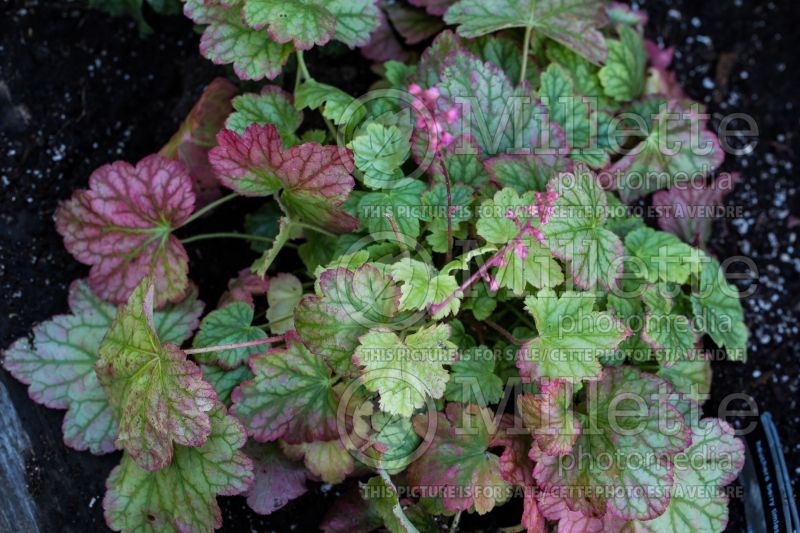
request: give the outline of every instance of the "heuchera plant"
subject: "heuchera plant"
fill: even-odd
[[[66,412],[63,428],[66,445],[96,454],[124,452],[109,478],[103,504],[109,528],[120,531],[210,531],[222,525],[216,496],[243,494],[253,511],[267,515],[305,493],[309,482],[347,483],[321,527],[325,531],[455,531],[464,513],[492,513],[515,497],[522,500],[522,512],[499,510],[518,531],[723,531],[728,519],[725,487],[743,465],[743,446],[725,421],[700,416],[712,376],[705,346],[717,345],[733,360],[744,360],[748,336],[737,289],[726,282],[718,261],[702,250],[711,222],[692,218],[690,205],[718,205],[735,180],[712,176],[724,157],[700,105],[685,98],[668,67],[671,53],[643,39],[644,14],[595,0],[412,0],[410,4],[369,0],[185,0],[184,13],[202,27],[201,52],[215,63],[227,63],[242,80],[262,80],[295,69],[293,93],[273,84],[241,95],[228,80],[212,82],[179,131],[161,151],[134,164],[119,161],[102,167],[55,214],[67,250],[92,270],[70,288],[70,312],[44,322],[5,351],[4,367],[28,386],[32,400]],[[219,303],[207,312],[190,277],[188,246],[212,238],[248,239],[259,257],[244,256]],[[361,47],[383,77],[365,98],[314,80],[302,52],[335,40]],[[242,218],[246,232],[190,235],[185,226],[239,196],[263,198],[263,206]],[[625,207],[654,192],[652,205],[685,207],[661,219],[657,231]],[[437,35],[417,60],[407,47]],[[327,131],[304,128],[304,113],[327,125]]]

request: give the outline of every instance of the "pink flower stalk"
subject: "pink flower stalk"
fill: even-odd
[[[411,105],[417,113],[416,124],[417,129],[428,131],[430,135],[430,142],[434,155],[444,147],[450,146],[455,140],[454,136],[445,129],[445,125],[453,125],[459,120],[460,112],[456,106],[452,106],[442,112],[437,110],[437,102],[440,96],[440,90],[435,87],[424,89],[415,82],[409,86],[409,91],[415,98]]]
[[[489,259],[471,276],[458,288],[440,303],[431,305],[429,311],[431,315],[435,316],[455,299],[458,294],[464,294],[478,279],[482,279],[488,284],[491,291],[496,291],[500,289],[498,280],[489,274],[489,268],[506,266],[508,262],[505,258],[506,254],[512,251],[524,260],[529,255],[529,249],[524,243],[525,237],[529,235],[544,243],[545,237],[539,228],[533,227],[534,209],[537,214],[541,226],[546,224],[554,208],[555,201],[560,197],[556,192],[537,193],[535,197],[538,203],[527,207],[532,214],[523,225],[510,208],[506,213],[506,217],[515,221],[520,227],[519,233],[499,251]]]

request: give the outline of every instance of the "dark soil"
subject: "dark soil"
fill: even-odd
[[[68,282],[87,273],[64,249],[51,219],[57,204],[83,185],[94,168],[117,159],[134,161],[157,150],[170,137],[204,86],[216,75],[225,73],[197,55],[197,38],[188,22],[180,18],[152,18],[155,33],[142,39],[134,23],[84,9],[81,2],[3,0],[0,21],[0,283],[5,307],[0,318],[0,349],[27,333],[33,324],[65,311]],[[727,201],[741,208],[741,219],[723,221],[716,227],[711,249],[721,257],[745,255],[758,265],[757,290],[744,303],[753,334],[748,364],[716,363],[713,396],[706,406],[710,415],[728,393],[751,394],[761,411],[772,411],[778,425],[796,492],[800,469],[800,418],[796,405],[800,380],[800,336],[796,322],[800,284],[800,254],[796,252],[798,199],[792,173],[798,161],[796,78],[800,41],[795,28],[800,12],[795,0],[640,1],[634,2],[651,13],[647,34],[677,48],[674,66],[690,97],[707,103],[716,123],[724,114],[736,111],[752,114],[760,128],[759,142],[752,154],[727,160],[725,170],[741,170],[743,180]],[[106,476],[120,458],[116,455],[96,457],[64,447],[60,428],[63,412],[49,410],[30,401],[23,386],[2,371],[0,376],[33,443],[27,463],[29,490],[37,503],[42,531],[105,531],[101,505]],[[336,492],[317,485],[308,494],[267,519],[249,512],[242,498],[221,498],[226,530],[314,531]],[[248,262],[250,251],[239,243],[191,246],[193,279],[203,282],[203,300],[215,303],[226,279]],[[312,54],[310,68],[321,78],[356,92],[366,89],[366,80],[351,57],[315,61]],[[733,502],[730,531],[744,529],[741,502]],[[224,218],[241,207],[233,204],[215,218],[215,229]]]

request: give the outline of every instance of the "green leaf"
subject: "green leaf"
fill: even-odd
[[[447,10],[444,18],[446,23],[458,25],[458,33],[465,37],[476,37],[508,28],[523,27],[553,39],[576,51],[594,63],[599,64],[605,61],[608,51],[604,37],[598,29],[604,21],[603,3],[597,0],[460,0]]]
[[[697,332],[691,320],[686,316],[655,309],[649,309],[645,316],[645,322],[641,334],[642,339],[650,345],[654,352],[658,361],[668,364],[683,361],[696,361],[696,347],[698,340]]]
[[[627,101],[636,99],[642,94],[645,84],[645,70],[647,62],[647,57],[642,36],[636,31],[626,26],[618,26],[620,40],[611,40],[608,44],[608,59],[606,63],[600,70],[598,74],[606,95],[618,101]]]
[[[352,354],[358,344],[358,338],[373,328],[383,324],[390,325],[397,319],[400,296],[400,291],[390,278],[371,264],[365,264],[353,270],[339,268],[324,270],[319,277],[321,296],[304,296],[295,310],[295,326],[304,343],[314,352],[330,360],[338,373],[346,374],[350,368]]]
[[[526,309],[534,318],[538,336],[524,344],[520,349],[517,365],[523,377],[534,379],[547,378],[577,382],[599,378],[602,368],[599,360],[603,355],[612,353],[623,340],[630,335],[630,330],[609,313],[594,311],[595,294],[566,291],[558,297],[553,290],[543,289],[535,296],[528,296],[525,300]]]
[[[317,82],[313,80],[306,80],[295,90],[295,105],[297,109],[321,109],[322,115],[338,126],[345,124],[352,125],[358,123],[363,115],[364,110],[362,106],[357,106],[354,98],[345,92],[333,86]]]
[[[728,497],[720,488],[734,480],[743,467],[745,458],[744,443],[735,436],[733,428],[719,419],[706,418],[691,427],[691,446],[682,453],[675,467],[675,483],[672,488],[670,502],[663,514],[652,520],[635,522],[632,526],[638,531],[649,532],[692,530],[701,533],[714,533],[724,531],[728,523]]]
[[[410,150],[409,134],[400,130],[397,126],[387,126],[377,123],[370,123],[347,146],[353,150],[356,166],[363,173],[362,180],[364,184],[373,189],[391,188],[403,175],[401,168],[402,164],[407,160]]]
[[[298,278],[291,274],[281,273],[270,279],[270,284],[267,292],[268,308],[266,314],[270,331],[274,335],[283,334],[294,329],[294,311],[302,296],[302,285]]]
[[[565,495],[570,508],[588,515],[602,516],[608,512],[620,518],[645,520],[654,518],[664,512],[669,504],[673,469],[672,460],[690,444],[690,430],[679,411],[668,403],[650,400],[669,392],[668,385],[661,379],[629,367],[605,369],[603,377],[597,384],[589,384],[584,401],[574,411],[583,428],[591,428],[578,437],[571,451],[561,456],[550,456],[535,449],[531,456],[537,463],[533,473],[540,490]],[[637,457],[634,465],[630,457]]]
[[[308,442],[337,439],[336,413],[338,406],[338,398],[333,389],[332,373],[324,358],[311,352],[297,338],[288,338],[286,348],[251,357],[250,366],[255,376],[234,390],[232,396],[233,401],[232,412],[247,428],[248,434],[261,443],[281,439],[293,444]]]
[[[367,45],[370,39],[370,34],[380,26],[381,13],[375,0],[319,0],[336,18],[336,25],[333,38],[346,44],[351,48]]]
[[[210,533],[222,525],[222,516],[216,500],[217,495],[227,496],[239,494],[247,490],[253,480],[252,461],[239,449],[245,444],[246,434],[238,421],[225,413],[225,408],[217,403],[208,414],[211,424],[211,431],[202,447],[176,446],[172,461],[156,472],[144,471],[128,453],[123,456],[121,464],[114,469],[108,479],[103,505],[108,525],[116,531],[156,532],[165,531],[189,531]]]
[[[456,280],[452,275],[440,274],[432,267],[420,261],[408,258],[404,258],[391,266],[390,271],[394,280],[402,283],[401,287],[400,310],[422,310],[433,304],[439,304],[452,294],[456,292],[459,286]],[[433,317],[438,320],[450,314],[457,314],[460,306],[461,297],[456,297],[444,308]]]
[[[632,332],[631,336],[627,338],[618,346],[616,354],[601,360],[605,365],[614,362],[622,363],[626,360],[635,361],[645,361],[650,359],[651,353],[651,348],[641,337],[641,332],[644,325],[644,312],[641,299],[637,296],[626,298],[610,293],[607,297],[607,308],[614,313],[615,317],[631,328]]]
[[[457,346],[448,340],[451,332],[450,327],[446,325],[435,325],[420,329],[403,340],[390,331],[373,330],[362,336],[353,356],[353,363],[362,366],[361,379],[366,389],[380,394],[380,408],[387,413],[408,417],[416,410],[424,406],[427,398],[442,398],[449,375],[443,365],[452,363],[456,356]]]
[[[639,270],[643,278],[652,283],[660,280],[681,284],[685,283],[693,271],[698,270],[695,266],[699,264],[703,253],[683,242],[673,234],[652,229],[648,227],[642,227],[627,234],[625,238],[625,247],[628,253],[641,260],[643,268]]]
[[[744,321],[744,316],[738,289],[727,281],[718,261],[712,259],[704,264],[700,274],[698,290],[692,293],[691,301],[694,317],[700,331],[709,335],[717,345],[726,349],[728,358],[734,361],[745,361],[747,356],[747,342],[749,333]]]
[[[270,267],[288,241],[296,236],[298,228],[294,226],[286,216],[279,219],[279,230],[274,239],[272,246],[265,250],[260,258],[254,262],[251,268],[256,275],[263,278]]]
[[[470,150],[475,143],[482,158],[508,153],[518,153],[523,149],[530,149],[532,140],[537,144],[548,133],[549,124],[545,110],[538,102],[533,101],[527,86],[516,88],[508,77],[493,64],[484,62],[468,52],[460,51],[449,55],[441,70],[441,80],[437,86],[441,93],[440,108],[446,104],[460,108],[461,113],[456,123],[445,125],[445,129],[456,138],[455,149],[459,151]],[[415,154],[426,154],[425,146],[415,146]],[[421,139],[417,144],[428,136],[417,136]]]
[[[674,101],[667,103],[652,98],[650,105],[663,104],[653,117],[647,115],[650,109],[631,110],[641,114],[647,126],[643,133],[644,139],[608,169],[609,175],[616,176],[616,185],[623,201],[628,203],[657,190],[696,180],[714,171],[723,161],[724,153],[716,135],[705,129],[707,120],[699,115],[702,111],[697,104],[688,105],[684,102]]]
[[[254,317],[254,309],[245,302],[233,302],[208,314],[202,321],[198,332],[194,339],[193,346],[198,348],[260,340],[266,338],[267,334],[263,329],[251,325]],[[231,349],[196,354],[195,358],[199,361],[206,364],[215,363],[225,368],[235,368],[247,361],[250,356],[266,350],[265,345],[252,347]]]
[[[697,402],[704,402],[709,396],[711,386],[712,372],[710,361],[706,360],[696,360],[679,361],[667,366],[663,366],[658,370],[657,375],[665,379],[671,383],[677,392],[688,397]]]
[[[94,369],[101,343],[117,312],[114,306],[104,302],[93,293],[83,279],[71,284],[69,293],[70,314],[59,315],[36,326],[33,331],[32,342],[26,337],[17,340],[4,353],[3,366],[16,378],[29,386],[28,395],[36,402],[55,409],[67,409],[63,424],[64,441],[68,446],[81,451],[88,450],[95,454],[114,452],[118,427],[105,393],[98,380]],[[195,289],[181,303],[169,305],[154,315],[155,327],[161,337],[170,342],[181,343],[188,338],[197,326],[199,316],[202,312],[203,304],[197,300],[197,293]]]
[[[370,419],[371,427],[376,433],[373,437],[376,449],[381,449],[380,466],[390,473],[403,471],[409,463],[418,447],[421,440],[415,432],[411,420],[405,417],[394,415],[390,415],[378,410]]]
[[[549,251],[535,239],[528,238],[520,241],[517,247],[506,252],[503,257],[503,264],[493,269],[495,277],[499,287],[508,289],[516,296],[523,296],[527,291],[529,285],[535,288],[551,288],[560,285],[564,282],[564,276],[560,266]]]
[[[425,184],[420,181],[409,178],[404,178],[395,184],[391,189],[368,193],[363,196],[358,205],[359,218],[366,226],[369,232],[377,238],[390,238],[394,240],[393,228],[386,215],[391,215],[398,227],[402,236],[408,239],[414,240],[420,235],[419,217],[420,196],[426,188]]]
[[[494,373],[496,361],[492,350],[482,345],[461,351],[459,359],[451,366],[451,377],[446,386],[445,395],[445,400],[484,406],[497,403],[502,399],[504,382]]]
[[[276,86],[265,86],[259,94],[249,93],[235,97],[231,102],[235,111],[226,119],[225,127],[241,135],[252,124],[274,124],[278,130],[285,145],[290,146],[299,143],[295,133],[302,123],[303,116],[294,106],[292,96]]]
[[[392,533],[418,533],[418,531],[405,514],[403,508],[400,503],[397,491],[393,484],[388,484],[380,477],[373,477],[368,480],[367,485],[362,486],[362,493],[374,507],[387,529]]]
[[[608,155],[597,146],[596,138],[597,132],[593,134],[593,118],[588,101],[581,97],[576,95],[574,84],[564,69],[557,64],[552,64],[541,74],[541,85],[537,93],[550,112],[550,119],[560,125],[565,133],[571,155],[574,159],[591,161],[591,166],[598,167],[604,166],[608,161]]]
[[[465,42],[466,48],[476,55],[482,60],[496,65],[512,80],[520,80],[522,56],[521,47],[511,39],[491,36],[485,36]],[[538,85],[539,73],[535,64],[529,61],[526,71],[526,80],[533,86]]]
[[[316,45],[325,45],[333,35],[336,24],[336,18],[329,10],[324,7],[324,2],[312,0],[246,0],[242,11],[242,15],[247,25],[257,30],[268,28],[270,37],[279,43],[291,43],[299,50],[307,50]]]
[[[223,0],[186,0],[183,13],[197,24],[205,26],[200,42],[200,53],[216,64],[232,64],[234,71],[239,78],[245,80],[259,80],[265,78],[273,79],[279,75],[293,50],[291,45],[275,43],[266,32],[252,29],[243,23],[240,13],[240,7],[237,1],[231,5]]]
[[[414,427],[417,434],[428,440],[429,445],[421,457],[408,467],[408,481],[411,487],[424,487],[428,494],[442,494],[444,509],[453,512],[465,510],[474,507],[478,514],[486,514],[507,498],[508,483],[501,477],[500,458],[489,451],[497,430],[492,420],[492,413],[487,409],[473,405],[465,406],[452,403],[447,406],[446,413],[423,413],[413,417]],[[435,432],[431,439],[429,428],[432,422]],[[429,416],[434,416],[437,420],[430,420]]]
[[[580,95],[604,99],[604,92],[598,77],[599,68],[584,58],[563,45],[552,41],[548,43],[546,53],[547,59],[551,62],[556,63],[563,67],[570,76],[574,84],[576,92]],[[600,107],[605,107],[602,101]]]
[[[485,166],[490,176],[503,188],[511,188],[521,195],[531,191],[545,192],[549,178],[561,172],[569,172],[573,170],[571,160],[561,157],[545,158],[535,155],[518,156],[508,155],[503,155],[485,160]]]
[[[202,372],[196,364],[188,360],[179,347],[173,344],[162,344],[156,333],[153,314],[154,288],[147,278],[134,291],[125,306],[121,307],[100,347],[100,356],[95,365],[98,379],[108,395],[108,399],[120,427],[116,444],[125,450],[138,465],[147,470],[158,470],[169,464],[173,455],[173,442],[185,446],[202,446],[212,430],[208,412],[213,408],[216,396],[212,387],[202,379]]]
[[[306,468],[325,483],[334,484],[340,484],[354,469],[355,463],[351,454],[343,445],[339,439],[330,441],[304,443],[293,445],[288,445],[281,441],[281,447],[288,456],[293,459],[303,458]]]
[[[520,234],[520,229],[512,218],[508,216],[509,212],[515,216],[520,224],[525,224],[530,217],[528,207],[537,203],[533,192],[527,192],[521,195],[511,188],[504,188],[494,194],[493,198],[482,203],[479,212],[480,217],[476,224],[477,233],[489,243],[496,244],[505,244],[515,239]]]
[[[203,372],[204,379],[213,387],[217,394],[218,401],[226,406],[230,406],[230,400],[232,391],[243,382],[254,377],[248,366],[244,365],[233,369],[227,370],[215,365],[200,365]]]
[[[551,179],[548,189],[559,194],[549,221],[542,229],[547,239],[547,245],[556,257],[569,261],[570,270],[576,285],[583,289],[589,289],[599,285],[607,289],[614,286],[622,271],[623,246],[619,238],[603,226],[607,218],[608,204],[606,193],[589,170],[577,164],[574,174],[561,174]]]
[[[430,281],[435,272],[434,268],[420,261],[409,258],[404,258],[391,266],[390,272],[394,280],[401,283],[400,288],[401,293],[400,304],[400,310],[421,310],[431,303],[433,298],[430,292]]]

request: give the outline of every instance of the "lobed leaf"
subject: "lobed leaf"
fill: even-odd
[[[615,184],[624,202],[631,202],[654,191],[706,176],[719,167],[725,157],[716,134],[704,129],[708,116],[700,113],[696,104],[690,107],[678,101],[664,102],[655,114],[643,117],[649,125],[643,133],[646,138],[609,168],[609,175],[617,176]],[[652,100],[653,106],[664,101]]]
[[[396,334],[388,331],[372,330],[359,338],[359,344],[353,355],[353,364],[362,366],[361,379],[366,389],[380,394],[380,408],[390,414],[410,417],[416,409],[423,407],[427,398],[442,398],[449,375],[442,365],[453,363],[458,347],[448,340],[452,331],[448,325],[435,325],[423,328],[401,340]]]
[[[155,328],[153,309],[155,287],[146,279],[133,292],[126,305],[120,308],[100,346],[95,368],[98,380],[105,390],[115,418],[119,424],[119,432],[115,444],[126,451],[139,467],[149,471],[159,470],[169,464],[173,457],[174,444],[197,447],[204,445],[211,431],[209,414],[216,402],[215,390],[202,379],[202,371],[174,344],[162,344]]]
[[[217,404],[208,412],[211,430],[205,443],[199,447],[177,446],[171,462],[156,472],[145,471],[128,453],[123,456],[121,464],[112,471],[107,481],[107,491],[102,502],[107,524],[115,531],[138,531],[142,532],[181,531],[211,532],[222,526],[222,515],[216,500],[217,495],[234,495],[246,492],[253,480],[253,462],[240,450],[247,440],[244,430],[236,419],[226,414],[224,406]]]
[[[600,379],[602,368],[600,362],[601,356],[612,352],[631,332],[608,312],[594,311],[595,297],[592,293],[581,293],[566,291],[558,297],[551,289],[543,289],[535,296],[528,296],[525,300],[526,309],[534,318],[538,336],[523,344],[518,354],[517,365],[524,378],[533,379],[550,378],[575,382]]]
[[[538,485],[543,491],[566,495],[570,509],[599,517],[607,513],[623,519],[646,520],[659,516],[668,508],[673,482],[673,458],[691,443],[690,429],[680,412],[667,402],[657,400],[659,394],[670,394],[669,386],[660,378],[642,373],[631,367],[606,369],[602,380],[587,390],[585,403],[576,409],[576,415],[585,428],[591,419],[592,431],[583,431],[568,454],[556,457],[535,452],[536,466],[533,473]]]
[[[744,322],[744,316],[738,289],[727,281],[718,261],[712,259],[704,264],[700,273],[698,287],[691,297],[691,303],[694,317],[700,331],[709,335],[717,345],[726,349],[729,359],[736,361],[745,361],[747,356],[747,343],[749,332]]]
[[[297,338],[288,338],[285,349],[273,349],[266,353],[252,357],[249,362],[254,378],[241,384],[232,393],[233,404],[232,413],[244,423],[249,435],[259,442],[268,442],[283,439],[291,444],[336,439],[338,435],[336,424],[336,414],[338,399],[332,388],[331,371],[323,358],[311,352]]]
[[[504,501],[507,493],[503,490],[508,484],[501,474],[499,457],[489,451],[497,429],[491,422],[492,417],[488,409],[451,403],[447,406],[446,413],[423,413],[414,417],[414,427],[417,434],[426,439],[429,445],[423,455],[408,467],[408,482],[413,487],[424,487],[428,494],[441,495],[445,509],[455,512],[474,508],[480,514],[485,514]],[[428,436],[429,416],[435,416],[435,434]]]
[[[534,2],[527,0],[460,0],[448,9],[444,17],[446,23],[458,25],[458,33],[465,37],[474,37],[509,28],[523,27],[531,29],[557,41],[574,50],[596,64],[604,62],[609,52],[604,38],[599,29],[606,21],[602,2],[595,0],[538,0]]]
[[[259,80],[265,78],[273,79],[279,75],[293,50],[291,45],[278,43],[272,40],[266,30],[255,30],[245,24],[240,15],[240,0],[186,0],[184,7],[184,14],[196,23],[205,26],[200,42],[200,53],[216,64],[232,64],[234,71],[239,78],[245,80]]]
[[[4,352],[3,366],[16,378],[29,386],[28,393],[33,400],[48,407],[67,410],[62,426],[65,443],[75,449],[100,454],[114,452],[118,428],[105,392],[98,381],[94,369],[101,343],[117,312],[115,307],[101,300],[93,293],[84,280],[77,280],[71,285],[69,298],[71,314],[56,316],[34,328],[32,341],[21,337]],[[204,305],[197,298],[197,293],[193,290],[182,303],[168,306],[154,314],[154,323],[159,336],[171,342],[180,343],[189,337],[197,326]]]
[[[306,143],[284,150],[277,128],[273,125],[252,124],[241,135],[229,130],[223,130],[218,137],[219,146],[211,150],[209,157],[212,165],[223,183],[238,193],[247,196],[262,196],[274,194],[281,190],[281,199],[289,215],[338,232],[346,232],[354,230],[358,222],[340,208],[355,184],[352,177],[353,161],[351,151],[333,146],[323,146],[312,142]]]
[[[264,515],[268,515],[284,506],[290,501],[306,493],[306,471],[302,464],[287,458],[276,443],[263,444],[249,443],[243,451],[252,459],[254,467],[254,481],[247,493],[247,504],[255,512]]]
[[[56,211],[56,228],[64,238],[65,247],[78,261],[92,266],[89,276],[89,286],[99,297],[116,304],[124,303],[139,283],[150,275],[157,289],[156,305],[180,301],[188,289],[188,257],[182,243],[170,233],[182,224],[192,213],[195,203],[192,181],[183,164],[158,155],[151,155],[141,160],[136,166],[120,161],[98,168],[90,177],[88,190],[79,190]]]
[[[324,270],[319,277],[321,296],[304,296],[295,310],[294,319],[298,334],[310,349],[330,361],[337,372],[346,374],[350,366],[353,352],[359,343],[358,339],[372,328],[392,324],[399,312],[400,291],[390,278],[371,264],[364,264],[353,271],[341,267]]]
[[[608,58],[606,63],[600,70],[598,74],[606,95],[618,101],[627,101],[637,99],[642,93],[645,86],[645,69],[647,62],[647,57],[642,36],[637,31],[626,26],[619,26],[617,30],[621,39],[608,41]]]
[[[277,128],[284,144],[290,146],[298,143],[295,133],[302,123],[303,114],[295,108],[292,95],[287,93],[277,86],[265,86],[259,94],[249,93],[238,96],[232,100],[233,112],[226,118],[225,127],[241,136],[251,124],[272,124]]]
[[[244,302],[235,302],[209,313],[201,322],[199,330],[193,341],[193,347],[200,348],[260,340],[267,337],[266,332],[261,328],[251,325],[254,317],[254,308]],[[254,347],[236,348],[196,354],[195,358],[200,362],[207,364],[214,363],[228,369],[237,367],[248,360],[250,356],[264,351],[264,345]]]
[[[598,285],[607,288],[614,287],[622,272],[623,245],[619,238],[609,230],[603,227],[608,217],[608,202],[605,191],[601,187],[592,173],[585,167],[577,165],[574,173],[557,175],[549,183],[547,189],[558,194],[550,220],[542,229],[545,236],[547,245],[556,257],[569,261],[570,270],[576,285],[583,289],[590,289]]]

